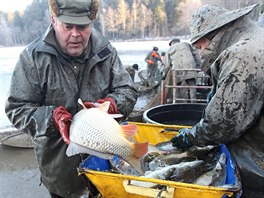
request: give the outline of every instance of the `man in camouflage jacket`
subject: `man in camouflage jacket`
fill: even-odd
[[[255,5],[233,11],[227,10],[221,7],[206,5],[198,9],[193,15],[191,25],[191,43],[200,50],[202,61],[202,66],[206,71],[206,67],[211,74],[213,85],[212,96],[210,101],[205,109],[204,116],[197,124],[190,129],[184,129],[180,130],[180,134],[171,139],[173,145],[179,148],[187,149],[193,145],[226,144],[230,152],[235,160],[242,179],[242,197],[249,198],[260,198],[264,196],[264,112],[263,104],[264,102],[264,29],[260,27],[248,18],[247,14],[251,12]],[[209,69],[207,65],[211,65]]]

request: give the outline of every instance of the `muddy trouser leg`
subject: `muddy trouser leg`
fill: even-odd
[[[154,79],[156,70],[156,65],[152,64],[154,65],[149,65],[148,73],[149,72],[148,77],[149,79],[148,78],[149,86],[153,86],[155,81]]]
[[[191,103],[195,103],[196,101],[195,102],[196,98],[197,90],[196,88],[190,88],[189,91],[189,99],[193,99],[191,101]],[[186,82],[188,85],[189,86],[196,86],[196,81],[193,77],[192,79],[187,79]]]
[[[176,98],[182,99],[180,100],[178,100],[177,103],[186,103],[189,101],[187,100],[182,100],[184,99],[189,99],[188,89],[186,88],[176,88]],[[187,86],[187,84],[185,80],[179,82],[178,81],[176,85],[179,86]]]

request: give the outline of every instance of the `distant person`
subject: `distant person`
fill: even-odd
[[[137,92],[131,79],[120,60],[116,50],[106,38],[93,28],[93,22],[96,18],[99,7],[99,1],[95,0],[48,0],[51,17],[51,24],[43,35],[35,40],[22,51],[13,73],[10,91],[5,108],[6,113],[12,124],[17,128],[32,136],[34,149],[41,174],[41,181],[47,188],[52,198],[73,198],[88,197],[93,197],[98,192],[93,188],[87,189],[87,185],[78,174],[77,169],[82,161],[87,155],[77,155],[69,157],[65,154],[69,143],[69,129],[73,116],[82,108],[77,102],[79,97],[87,108],[97,107],[99,103],[110,101],[109,114],[121,113],[126,118],[132,111],[137,99]]]
[[[202,59],[202,64],[205,64],[210,71],[213,81],[212,96],[205,109],[203,118],[195,125],[191,128],[180,129],[180,133],[171,140],[174,146],[179,149],[186,150],[193,146],[200,146],[225,144],[233,157],[240,174],[242,183],[242,198],[264,198],[264,47],[263,43],[264,39],[264,30],[247,16],[258,4],[250,6],[231,11],[219,6],[207,5],[202,6],[194,12],[190,23],[191,43],[198,49]]]
[[[181,42],[179,38],[173,38],[169,43],[170,47],[166,54],[164,64],[165,66],[164,79],[167,75],[166,84],[170,85],[185,86],[196,86],[196,82],[197,72],[195,71],[184,71],[184,69],[195,69],[200,68],[201,61],[198,53],[189,43],[185,42]],[[179,99],[178,102],[195,102],[196,96],[196,88],[175,88],[172,90],[173,96]],[[168,97],[172,97],[171,95],[171,91],[168,92]],[[175,100],[171,102],[176,102]]]
[[[161,62],[164,62],[165,60],[165,56],[166,52],[162,51],[164,52],[161,52]]]
[[[152,78],[156,76],[157,75],[159,71],[158,70],[158,64],[159,60],[161,63],[161,58],[159,53],[158,52],[158,47],[153,47],[152,51],[148,53],[145,59],[145,62],[147,62],[147,68],[148,74],[148,78]]]
[[[135,79],[135,74],[137,70],[138,72],[139,67],[138,64],[133,64],[132,66],[130,65],[125,66],[126,70],[130,75],[130,76],[134,83]]]

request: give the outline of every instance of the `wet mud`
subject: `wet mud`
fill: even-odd
[[[44,198],[48,198],[50,197],[48,192],[44,185],[39,186],[40,182],[40,174],[37,162],[35,158],[34,151],[33,149],[29,149],[19,148],[2,145],[0,143],[0,198],[12,198],[16,197],[23,198],[34,198],[39,197]]]

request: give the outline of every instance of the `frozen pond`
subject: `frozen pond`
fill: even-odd
[[[156,45],[159,49],[160,54],[162,51],[166,52],[169,47],[169,40],[164,40],[160,41],[156,40],[154,41],[146,41],[116,42],[112,42],[113,45],[117,50],[122,62],[125,65],[129,64],[130,65],[137,63],[139,66],[139,70],[146,69],[146,63],[144,60],[148,52]],[[12,72],[20,53],[24,47],[12,47],[8,48],[0,48],[0,127],[6,126],[11,124],[10,123],[6,116],[4,111],[4,107],[7,96],[9,89],[11,76]],[[139,79],[136,72],[135,81],[139,81]]]

